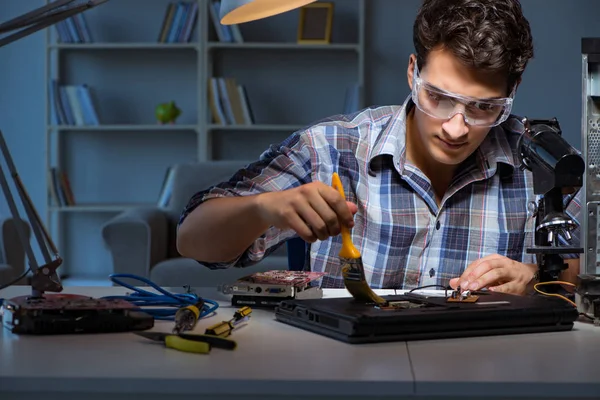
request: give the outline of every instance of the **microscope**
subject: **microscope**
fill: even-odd
[[[566,254],[584,254],[584,248],[570,245],[572,231],[578,226],[565,212],[565,200],[574,197],[583,185],[583,176],[585,172],[585,163],[582,157],[561,135],[561,129],[557,120],[529,120],[524,117],[521,121],[524,127],[518,148],[522,168],[532,171],[534,193],[538,196],[538,200],[528,205],[528,210],[535,218],[534,246],[527,248],[527,253],[536,254],[539,273],[539,282],[559,281],[561,272],[568,267],[561,255]],[[600,294],[598,290],[598,275],[579,274],[574,296],[559,285],[549,285],[545,292],[560,294],[568,298],[574,298],[579,311],[593,318],[596,325],[600,323]],[[584,231],[580,236],[583,240]]]
[[[573,253],[583,253],[583,247],[570,246],[571,238],[571,233],[578,225],[565,213],[564,200],[566,196],[574,196],[583,185],[583,177],[585,166],[583,159],[575,149],[561,136],[562,131],[556,118],[548,120],[530,120],[524,117],[521,121],[524,127],[518,148],[522,168],[526,168],[532,172],[534,192],[538,197],[537,202],[531,202],[528,206],[528,210],[535,218],[534,246],[527,248],[527,252],[536,255],[540,282],[559,281],[560,273],[568,267],[561,255]],[[562,244],[560,238],[566,239]]]

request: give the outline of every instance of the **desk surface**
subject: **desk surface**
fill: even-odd
[[[44,395],[45,400],[53,393],[63,399],[69,394],[76,396],[106,393],[117,394],[146,393],[145,399],[176,394],[218,395],[222,398],[292,395],[324,398],[328,396],[387,397],[437,396],[462,398],[466,395],[583,398],[600,396],[600,376],[595,367],[600,359],[600,328],[587,323],[577,323],[574,331],[562,332],[356,345],[350,345],[277,322],[272,311],[254,309],[250,323],[233,334],[239,348],[234,351],[215,349],[208,355],[188,354],[169,349],[130,333],[87,335],[19,336],[2,329],[0,333],[0,394],[2,399],[19,398],[18,394]],[[199,322],[196,331],[200,332],[213,323],[231,318],[235,309],[230,306],[227,297],[209,289],[197,289],[198,294],[219,301],[221,305],[216,316]],[[126,289],[118,287],[66,287],[65,293],[87,294],[94,297],[126,293]],[[0,297],[11,297],[27,293],[28,287],[13,287],[0,292]],[[172,322],[157,321],[153,330],[169,332]],[[326,296],[348,295],[345,290],[326,290]]]

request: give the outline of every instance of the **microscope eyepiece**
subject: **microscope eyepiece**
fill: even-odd
[[[573,191],[583,185],[583,174],[585,170],[585,163],[579,152],[575,149],[562,137],[560,127],[556,119],[546,120],[529,120],[525,117],[522,121],[524,127],[519,146],[519,153],[522,165],[534,173],[534,190],[536,194],[545,194],[555,188],[562,188]]]

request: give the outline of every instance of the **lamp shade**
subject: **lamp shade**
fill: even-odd
[[[222,24],[227,25],[242,23],[257,20],[285,12],[311,3],[317,0],[221,0],[220,15],[220,20]]]

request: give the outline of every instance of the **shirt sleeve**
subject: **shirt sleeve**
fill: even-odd
[[[300,131],[293,134],[280,144],[270,146],[259,158],[256,162],[250,164],[239,170],[228,180],[194,194],[184,209],[179,220],[179,226],[191,212],[201,204],[209,199],[227,197],[256,195],[261,193],[286,190],[311,182],[313,174],[313,153],[305,132]],[[288,230],[283,231],[275,227],[271,227],[261,236],[243,253],[237,259],[221,263],[209,263],[196,260],[210,269],[220,269],[232,267],[245,267],[255,264],[274,251],[287,240],[298,235],[294,231]]]

